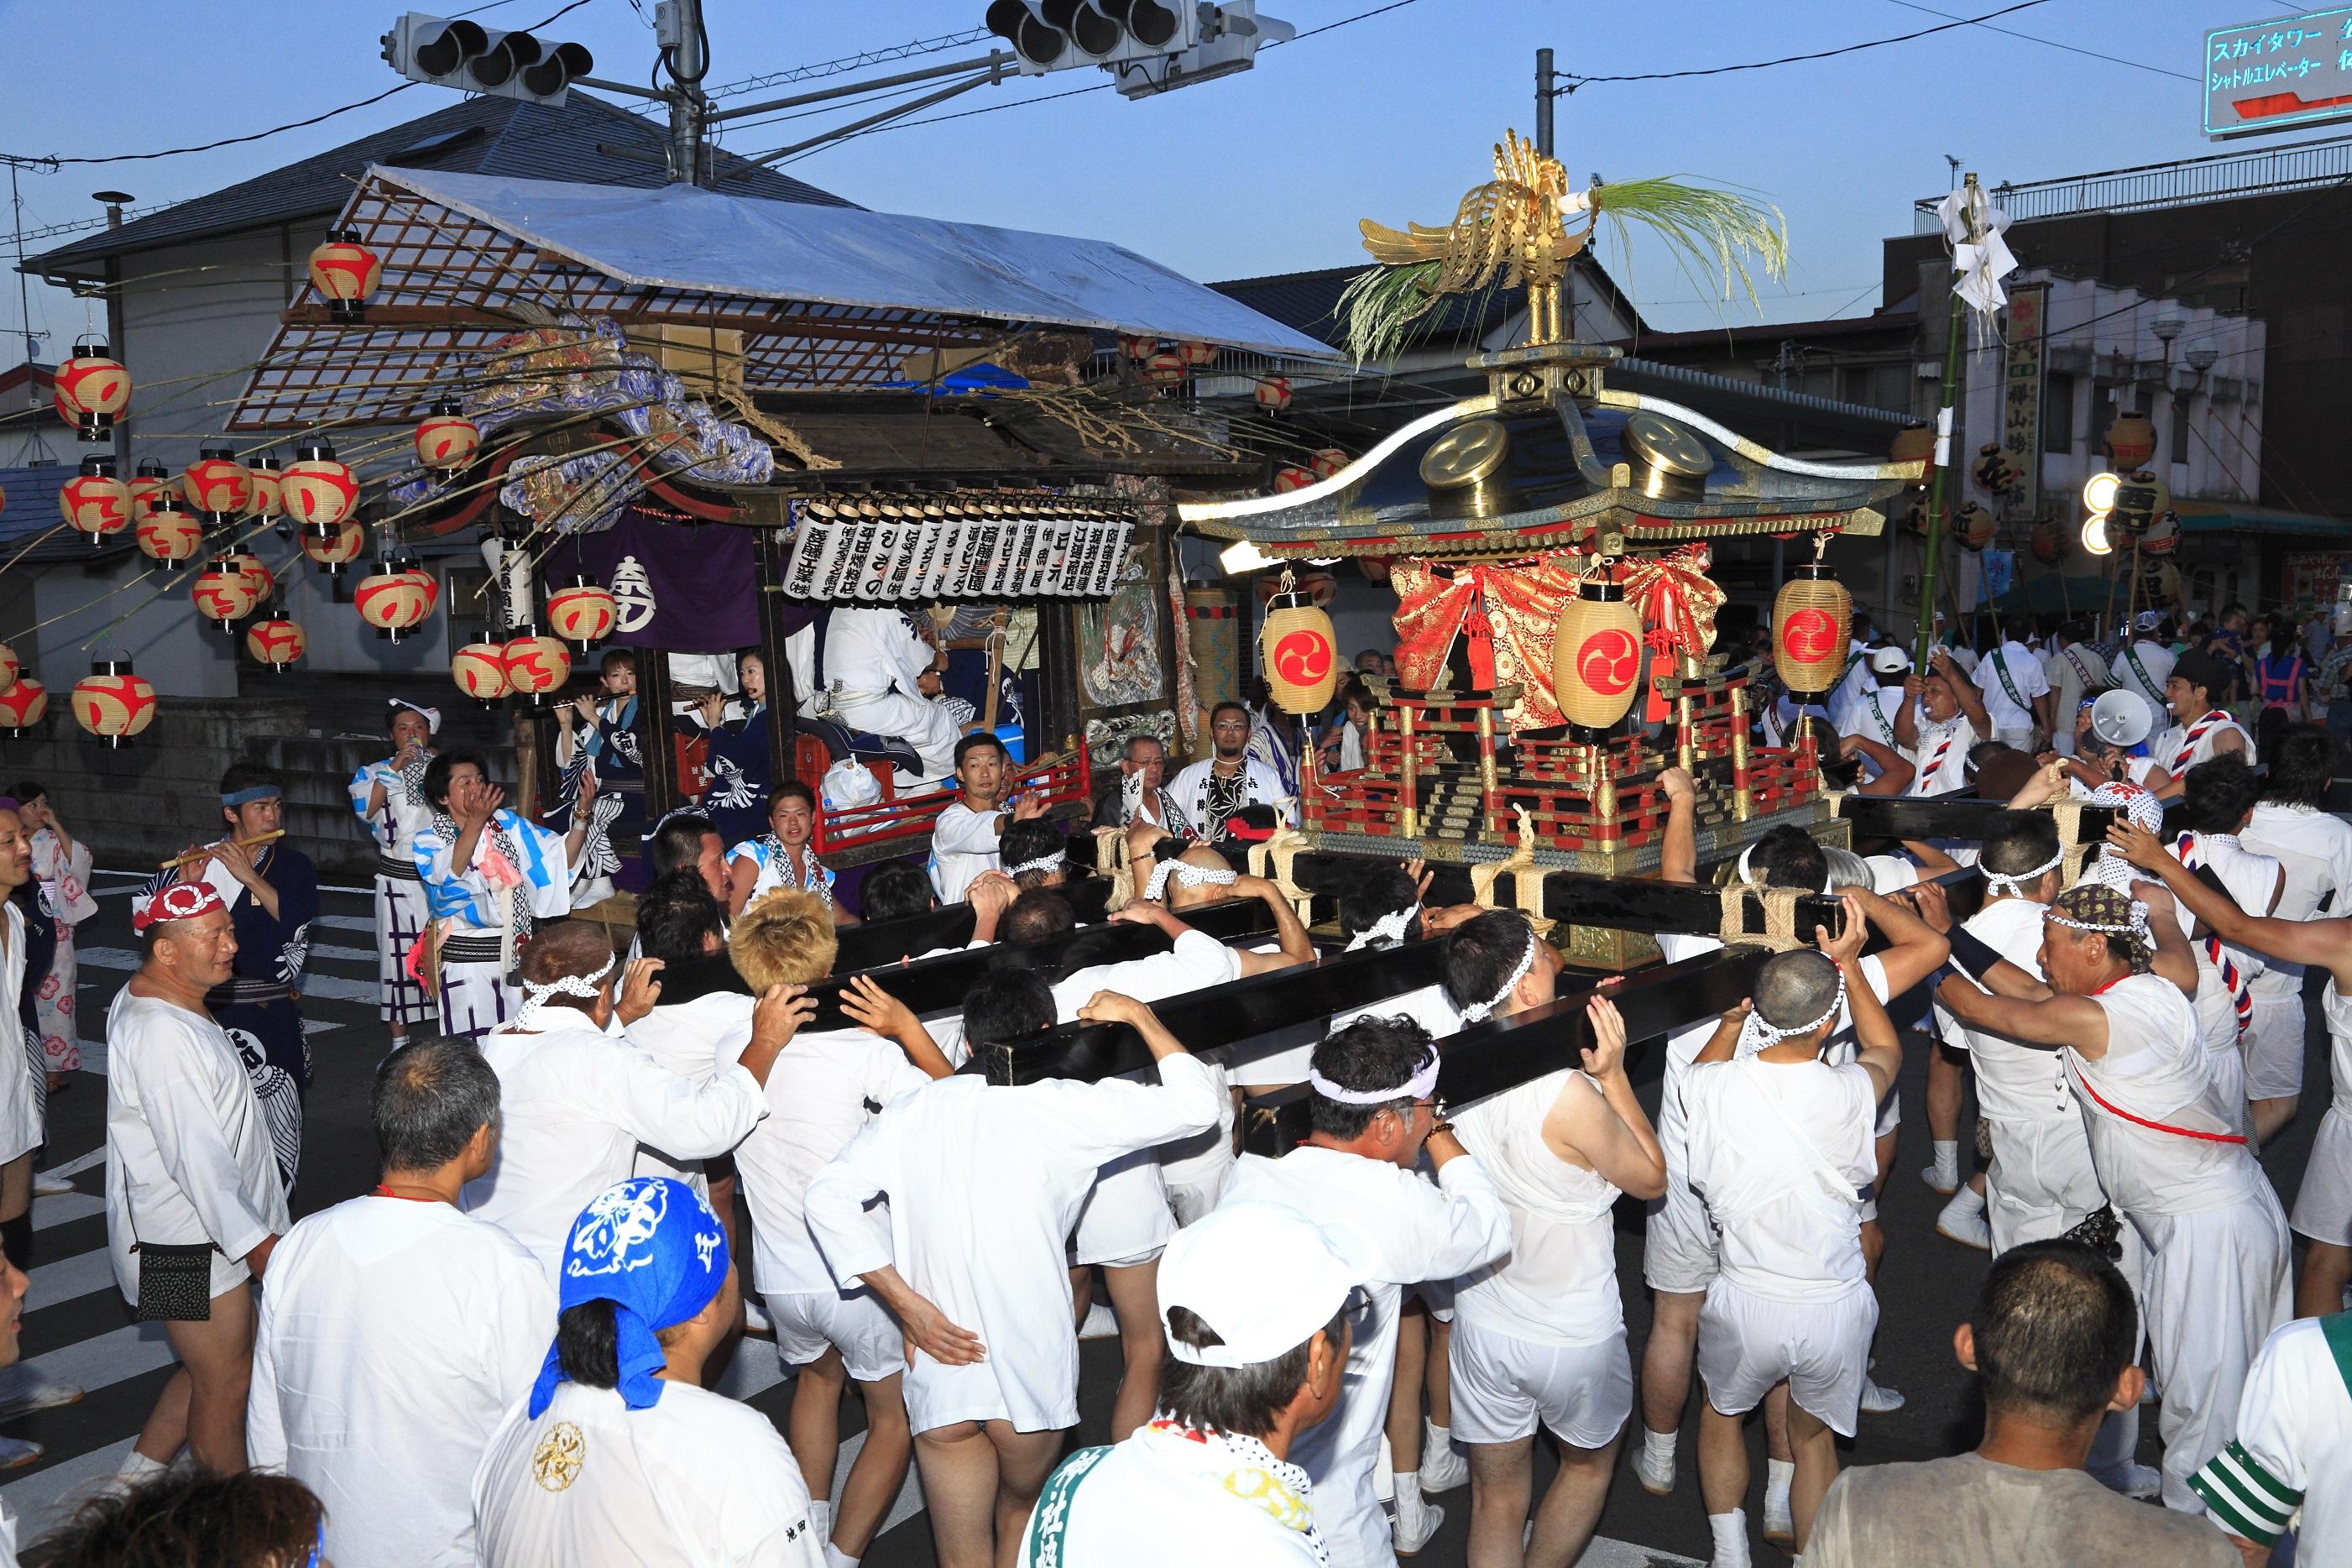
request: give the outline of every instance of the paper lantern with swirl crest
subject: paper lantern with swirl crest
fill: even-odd
[[[116,459],[109,455],[82,458],[77,476],[66,481],[59,492],[59,506],[64,521],[98,544],[103,537],[119,532],[130,523],[133,503],[131,489],[118,475]]]
[[[251,474],[229,447],[208,447],[183,471],[180,488],[191,505],[215,527],[247,511],[254,493]]]
[[[247,515],[259,520],[280,517],[283,510],[281,491],[282,466],[274,455],[261,454],[246,460],[252,490]]]
[[[447,470],[461,468],[471,461],[479,446],[479,429],[464,415],[461,405],[452,398],[435,402],[429,414],[419,423],[415,434],[415,444],[420,461],[430,469]]]
[[[244,571],[237,557],[219,556],[211,561],[197,574],[190,587],[190,596],[199,614],[226,630],[253,613],[263,596],[255,580]]]
[[[493,706],[511,689],[506,668],[504,646],[497,643],[471,643],[457,649],[451,658],[451,674],[456,684],[487,709]]]
[[[1580,596],[1564,603],[1555,630],[1552,673],[1556,705],[1570,722],[1589,731],[1605,731],[1620,722],[1637,699],[1643,630],[1638,610],[1627,601],[1622,584],[1588,581],[1581,585]]]
[[[281,673],[307,651],[307,636],[300,626],[286,616],[282,611],[275,611],[248,628],[245,639],[247,649],[257,661],[267,664],[275,671]]]
[[[428,580],[420,581],[420,574],[386,563],[355,584],[354,604],[362,618],[385,639],[396,641],[401,635],[413,630],[429,616],[432,603]]]
[[[173,570],[195,553],[203,542],[203,526],[175,496],[163,496],[135,525],[134,537],[141,552]]]
[[[47,702],[47,689],[37,679],[21,675],[9,689],[0,694],[0,725],[14,732],[20,731],[39,721],[46,713]]]
[[[571,659],[562,642],[551,635],[523,635],[507,642],[502,648],[502,661],[511,690],[530,696],[536,706],[547,693],[559,689],[570,678]]]
[[[1852,607],[1851,596],[1825,564],[1817,562],[1800,564],[1784,583],[1774,605],[1773,631],[1775,667],[1789,692],[1801,698],[1828,692],[1843,669]]]
[[[152,685],[143,677],[135,673],[129,659],[94,661],[92,674],[75,684],[68,703],[80,728],[118,748],[147,728],[155,715],[156,699]]]
[[[342,229],[331,232],[326,241],[314,248],[309,256],[308,271],[313,287],[336,319],[350,321],[364,320],[363,301],[373,292],[381,275],[382,259],[362,243],[358,230]]]
[[[583,577],[548,595],[546,608],[548,625],[556,634],[584,650],[610,634],[618,618],[618,605],[614,595],[602,586]]]
[[[75,427],[78,438],[88,441],[109,440],[115,422],[126,408],[132,385],[127,369],[110,355],[109,344],[93,337],[76,342],[71,356],[56,370],[53,379],[53,402],[59,417]]]
[[[17,684],[20,671],[19,661],[12,647],[4,643],[0,643],[0,696],[4,696]]]
[[[300,544],[304,556],[321,567],[331,576],[339,576],[344,568],[358,557],[364,546],[364,531],[358,523],[346,521],[330,526],[306,525],[301,529]]]
[[[358,505],[359,484],[350,467],[337,460],[331,446],[312,441],[297,447],[295,460],[288,465],[279,482],[283,514],[298,522],[331,526],[346,521]]]
[[[1328,616],[1304,592],[1277,593],[1269,602],[1260,637],[1260,657],[1275,702],[1288,713],[1302,714],[1318,711],[1328,702],[1339,675],[1335,629]]]

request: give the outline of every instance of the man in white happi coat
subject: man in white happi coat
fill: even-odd
[[[932,702],[921,690],[922,676],[940,666],[940,652],[917,631],[910,618],[898,609],[838,606],[830,610],[824,629],[822,689],[817,698],[819,712],[851,730],[899,740],[919,755],[919,773],[898,768],[895,782],[900,791],[941,787],[954,770],[959,727],[946,708]]]
[[[142,1320],[161,1321],[181,1368],[165,1385],[124,1469],[132,1479],[163,1470],[184,1443],[197,1466],[224,1474],[246,1468],[246,1418],[256,1317],[247,1280],[260,1279],[289,1219],[270,1134],[239,1054],[205,1008],[205,995],[231,973],[236,946],[230,912],[209,883],[168,886],[133,917],[144,959],[110,1010],[105,1191],[109,1243],[117,1286]]]
[[[983,873],[1001,869],[999,848],[1003,830],[1011,822],[1040,817],[1045,809],[1043,800],[1032,793],[1007,799],[1012,791],[1012,762],[1002,742],[993,734],[974,733],[954,743],[954,773],[961,793],[934,819],[929,871],[941,905],[964,900],[971,884]]]
[[[2247,1563],[2263,1563],[2292,1527],[2294,1562],[2300,1568],[2339,1568],[2352,1562],[2352,1492],[2342,1482],[2352,1471],[2352,1312],[2336,1310],[2324,1316],[2302,1318],[2274,1330],[2250,1370],[2231,1442],[2190,1480],[2210,1521],[2231,1537]]]
[[[1868,651],[1861,671],[1864,682],[1842,707],[1833,709],[1832,718],[1841,737],[1858,737],[1910,761],[1896,735],[1897,720],[1909,700],[1906,679],[1912,667],[1909,653],[1898,647],[1890,646]],[[1883,765],[1865,750],[1864,753],[1871,762],[1874,776]]]
[[[1937,1018],[1943,1045],[1968,1052],[1975,1073],[1979,1111],[1993,1154],[1990,1169],[1978,1173],[1991,1252],[1996,1256],[2030,1242],[2095,1232],[2133,1281],[2142,1273],[2143,1257],[2137,1233],[2116,1215],[2098,1182],[2082,1112],[2060,1054],[1984,1029],[1969,1029],[1938,1005]],[[2063,884],[2063,851],[2053,816],[2020,810],[1999,819],[1984,838],[1985,903],[1961,928],[1966,934],[2037,981],[2047,981],[2039,963],[2045,912]],[[2084,1468],[2110,1489],[2142,1497],[2154,1497],[2161,1480],[2156,1471],[2135,1463],[2139,1423],[2137,1406],[2105,1415]],[[1946,988],[1969,984],[1957,976],[1942,982]],[[1947,921],[1939,903],[1930,923]]]
[[[261,1300],[248,1408],[248,1444],[254,1465],[291,1475],[319,1495],[327,1511],[321,1554],[342,1568],[472,1568],[476,1540],[467,1489],[493,1431],[530,1389],[542,1361],[556,1300],[542,1265],[508,1233],[457,1209],[462,1185],[488,1171],[499,1139],[499,1080],[471,1042],[433,1037],[401,1046],[377,1068],[372,1105],[382,1176],[373,1191],[303,1219],[272,1253],[269,1286]]]
[[[1184,830],[1207,842],[1223,837],[1225,823],[1250,805],[1276,807],[1286,820],[1296,821],[1296,808],[1280,775],[1271,764],[1248,754],[1252,735],[1251,711],[1240,702],[1227,701],[1217,704],[1211,713],[1212,754],[1182,769],[1169,785],[1169,792],[1183,819]]]
[[[562,837],[503,807],[504,790],[488,783],[486,760],[478,752],[455,748],[434,756],[422,784],[433,820],[413,837],[413,852],[434,921],[427,936],[439,990],[441,1027],[448,1035],[478,1037],[513,1017],[522,1000],[512,977],[537,921],[559,919],[572,910],[573,857],[584,843],[592,820],[584,808],[594,789],[593,773],[584,780],[572,835]]]
[[[1986,736],[2021,751],[2033,752],[2036,734],[2048,736],[2053,726],[2053,695],[2040,659],[2013,637],[2005,637],[1980,659],[1973,678],[1984,701],[1992,728]]]
[[[2099,1184],[2147,1248],[2143,1302],[2161,1406],[2163,1493],[2168,1507],[2198,1508],[2188,1479],[2224,1444],[2247,1369],[2263,1338],[2287,1314],[2290,1245],[2277,1198],[2211,1078],[2191,1001],[2198,977],[2168,893],[2147,883],[2133,884],[2139,900],[2087,879],[2058,897],[2046,915],[2041,960],[2047,984],[1960,942],[1956,966],[1982,965],[1975,979],[1992,990],[1948,986],[1940,1000],[1964,1026],[2063,1051],[2070,1081],[2080,1100]],[[2134,865],[2178,887],[2194,879],[2145,829],[2120,824],[2111,833]]]
[[[2084,702],[2090,701],[2115,684],[2108,662],[2084,637],[2085,625],[2070,621],[2053,640],[2054,651],[2042,661],[2053,693],[2051,748],[2071,758],[2077,752],[2076,719]]]
[[[711,1359],[740,1321],[740,1291],[723,1229],[693,1190],[667,1177],[635,1177],[599,1193],[570,1227],[559,1273],[558,1318],[537,1379],[491,1437],[471,1486],[481,1568],[633,1568],[667,1562],[729,1568],[820,1568],[824,1560],[800,1476],[785,1444],[762,1412],[701,1386]]]
[[[1118,1563],[1125,1568],[1318,1568],[1327,1560],[1311,1478],[1288,1458],[1304,1434],[1328,1418],[1339,1401],[1355,1304],[1363,1300],[1341,1240],[1291,1209],[1270,1204],[1234,1205],[1186,1226],[1171,1245],[1162,1274],[1163,1325],[1171,1361],[1158,1417],[1114,1447],[1080,1449],[1051,1476],[1024,1531],[1019,1562]]]
[[[1779,953],[1759,971],[1754,999],[1724,1017],[1684,1081],[1689,1178],[1720,1232],[1720,1264],[1700,1312],[1696,1363],[1706,1391],[1699,1436],[1699,1475],[1717,1568],[1743,1568],[1749,1560],[1745,1506],[1749,1473],[1743,1419],[1782,1383],[1789,1386],[1792,1542],[1801,1552],[1822,1497],[1838,1470],[1834,1436],[1853,1436],[1879,1312],[1863,1257],[1861,1194],[1875,1178],[1877,1107],[1901,1066],[1898,1037],[1860,963],[1868,924],[1858,899],[1848,893],[1836,933],[1815,928],[1820,950]],[[1823,1052],[1850,1011],[1859,1047],[1852,1061],[1833,1066]]]
[[[900,1494],[912,1450],[904,1398],[905,1343],[897,1321],[871,1290],[841,1285],[829,1269],[808,1227],[804,1199],[812,1180],[881,1109],[953,1069],[913,1014],[861,973],[840,993],[841,1008],[856,1027],[798,1032],[768,1076],[763,1090],[769,1113],[734,1152],[738,1179],[753,1219],[753,1289],[763,1298],[782,1363],[797,1370],[785,1433],[812,1498],[811,1508],[830,1562],[860,1558]],[[729,933],[726,950],[731,971],[755,991],[809,985],[830,975],[838,945],[829,906],[812,893],[782,889],[753,904]],[[690,1033],[716,1048],[718,1067],[734,1061],[749,1034],[750,997],[721,990],[688,1005]],[[866,1434],[834,1507],[832,1491],[840,1442],[839,1404],[850,1383],[856,1383],[866,1411]]]
[[[2189,870],[2209,870],[2249,914],[2272,915],[2284,889],[2284,872],[2277,859],[2246,849],[2239,840],[2262,788],[2261,781],[2237,754],[2224,753],[2189,770],[2179,810],[2187,827],[2171,837],[2170,851]],[[2246,1089],[2243,1046],[2253,1017],[2252,984],[2267,963],[2260,954],[2196,928],[2195,917],[2184,907],[2179,912],[2198,963],[2199,982],[2194,1002],[2201,1039],[2224,1102],[2236,1107],[2242,1131],[2253,1132]]]
[[[411,967],[411,949],[425,933],[431,914],[415,855],[415,836],[432,823],[433,812],[424,792],[424,774],[433,756],[430,742],[440,722],[439,710],[394,699],[388,710],[393,755],[362,767],[350,781],[349,795],[355,813],[367,826],[378,857],[373,876],[373,913],[382,993],[380,1015],[395,1044],[405,1037],[411,1026],[437,1021],[437,1016]]]
[[[1595,1045],[1584,1051],[1582,1070],[1558,1069],[1465,1109],[1456,1125],[1463,1144],[1490,1178],[1511,1218],[1511,1250],[1456,1280],[1449,1352],[1453,1440],[1466,1447],[1472,1491],[1471,1552],[1482,1561],[1511,1562],[1527,1531],[1524,1561],[1537,1568],[1564,1568],[1580,1556],[1598,1521],[1633,1391],[1616,1265],[1612,1209],[1621,1191],[1645,1201],[1664,1194],[1664,1153],[1624,1073],[1624,1023],[1605,997],[1588,1004]],[[1501,992],[1493,1016],[1513,1016],[1553,991],[1554,966],[1539,960],[1507,986],[1518,960],[1508,941],[1529,934],[1518,915],[1496,910],[1458,927],[1447,952],[1448,994],[1468,997],[1474,1008]],[[1533,1495],[1534,1447],[1538,1425],[1559,1444],[1559,1468],[1539,1503]]]
[[[904,1392],[941,1568],[983,1568],[1016,1538],[1076,1415],[1077,1342],[1065,1245],[1099,1167],[1119,1156],[1206,1130],[1219,1120],[1218,1091],[1206,1067],[1190,1056],[1142,1003],[1107,994],[1089,999],[1081,1017],[1134,1026],[1158,1064],[1160,1083],[1055,1081],[1015,1087],[991,1086],[982,1075],[955,1075],[900,1097],[859,1131],[806,1187],[806,1223],[837,1283],[871,1289],[897,1318],[908,1346]],[[965,999],[964,1029],[975,1048],[1012,1041],[1053,1026],[1055,1000],[1041,975],[1014,970],[990,976]],[[887,1214],[868,1206],[887,1195]]]
[[[1411,1552],[1424,1542],[1444,1513],[1419,1500],[1417,1471],[1397,1475],[1399,1521],[1395,1540],[1375,1498],[1373,1475],[1391,1404],[1403,1287],[1425,1281],[1451,1280],[1503,1255],[1510,1245],[1510,1219],[1490,1179],[1437,1113],[1438,1050],[1423,1029],[1403,1018],[1368,1018],[1336,1032],[1315,1052],[1308,1076],[1309,1140],[1277,1159],[1244,1155],[1220,1205],[1266,1201],[1288,1205],[1340,1237],[1372,1298],[1349,1352],[1340,1409],[1295,1447],[1294,1458],[1314,1480],[1318,1523],[1335,1564],[1384,1568],[1394,1562],[1398,1540]],[[1433,1185],[1414,1172],[1424,1151],[1436,1174]],[[1529,972],[1542,961],[1528,952]],[[1527,942],[1542,946],[1529,928]]]
[[[2352,909],[2352,825],[2324,808],[2337,766],[2338,748],[2334,735],[2317,724],[2290,726],[2271,745],[2263,797],[2239,838],[2245,849],[2277,859],[2284,871],[2285,883],[2272,914],[2281,921],[2313,920],[2324,900],[2334,910]],[[2265,1142],[2294,1120],[2299,1103],[2305,1062],[2304,965],[2273,957],[2252,982],[2252,1017],[2244,1037],[2246,1089],[2258,1143]]]
[[[33,879],[32,837],[10,800],[0,804],[0,1241],[9,1260],[21,1268],[31,1268],[33,1173],[34,1157],[44,1140],[47,1095],[47,1064],[37,1035],[24,1021],[34,1011],[26,995],[29,935],[24,912],[15,895]]]
[[[2132,690],[2147,703],[2151,712],[2162,713],[2167,706],[2167,687],[2177,658],[2158,634],[2163,618],[2155,611],[2141,613],[2108,668],[2112,688]]]
[[[2188,770],[2217,755],[2236,752],[2250,765],[2257,760],[2253,739],[2224,706],[2236,677],[2231,668],[2211,655],[2192,648],[2179,657],[2165,681],[2165,694],[2160,707],[2174,721],[2150,742],[2150,758],[2168,776],[2168,782],[2154,784],[2161,799],[2171,800],[2181,795]]]
[[[1950,651],[1938,647],[1932,652],[1929,672],[1906,678],[1906,692],[1916,700],[1905,704],[1896,721],[1897,744],[1916,759],[1916,772],[1907,793],[1917,797],[1955,793],[1966,787],[1969,752],[1980,740],[1991,738],[1990,722],[1981,691],[1955,661]]]
[[[738,1064],[699,1083],[673,1072],[622,1036],[617,1026],[643,1016],[658,995],[654,961],[641,959],[616,1009],[614,979],[617,963],[601,927],[568,920],[545,927],[525,956],[526,1004],[514,1020],[483,1037],[479,1046],[502,1084],[501,1134],[496,1162],[463,1191],[464,1209],[507,1229],[553,1273],[572,1219],[592,1196],[634,1173],[646,1145],[682,1159],[697,1159],[734,1148],[766,1112],[761,1089],[778,1054],[814,1010],[814,1003],[786,988],[763,994],[755,1011],[751,1040]]]

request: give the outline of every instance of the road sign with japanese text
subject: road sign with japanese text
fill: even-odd
[[[2294,129],[2352,117],[2352,6],[2338,6],[2209,31],[2204,39],[2204,134],[2216,140]]]

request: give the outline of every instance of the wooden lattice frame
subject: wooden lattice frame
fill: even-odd
[[[625,328],[661,324],[738,330],[744,334],[744,381],[750,391],[829,390],[868,386],[898,379],[905,357],[926,349],[988,342],[1003,333],[1001,325],[922,311],[767,300],[625,283],[382,178],[371,176],[358,188],[336,226],[355,230],[383,264],[362,323],[337,323],[308,281],[282,316],[279,331],[246,391],[229,429],[259,432],[406,421],[422,414],[435,398],[454,395],[473,372],[472,359],[497,339],[560,313],[610,317]]]

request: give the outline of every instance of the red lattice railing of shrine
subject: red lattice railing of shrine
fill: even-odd
[[[867,805],[821,810],[811,846],[819,857],[849,850],[864,852],[887,844],[914,847],[919,841],[927,841],[937,816],[959,795],[953,787],[905,795],[898,793],[888,762],[864,762],[881,787],[882,799]],[[1013,790],[1039,798],[1049,808],[1070,803],[1092,806],[1091,763],[1083,745],[1015,771]],[[795,775],[821,796],[824,773],[833,762],[822,740],[812,734],[801,734],[795,742]]]

